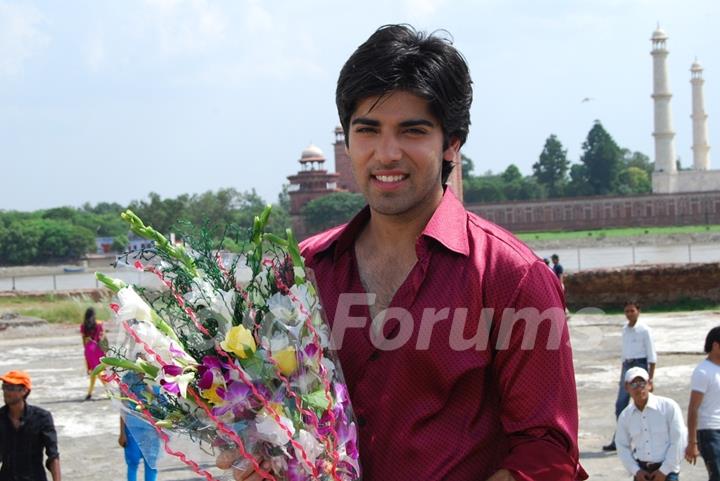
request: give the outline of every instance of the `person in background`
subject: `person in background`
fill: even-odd
[[[144,465],[144,481],[156,481],[158,473],[156,465],[159,449],[159,441],[155,429],[137,415],[131,411],[134,404],[128,401],[124,406],[120,419],[120,431],[118,441],[119,445],[124,448],[124,455],[127,468],[127,481],[136,481],[141,460]],[[159,393],[152,393],[139,375],[131,371],[124,375],[122,380],[141,402],[148,394],[155,395]]]
[[[89,387],[85,400],[90,400],[95,386],[97,376],[92,373],[95,367],[100,364],[100,360],[105,354],[107,343],[102,323],[96,319],[95,311],[91,306],[85,311],[84,320],[80,328],[84,349],[84,355],[86,363],[87,371],[90,377]]]
[[[559,258],[558,254],[553,254],[551,257],[552,265],[552,269],[555,274],[560,282],[563,291],[565,290],[564,279],[564,270],[563,266],[559,262]]]
[[[688,421],[689,439],[685,454],[686,460],[694,465],[698,455],[702,455],[709,477],[709,481],[720,481],[720,325],[709,331],[706,337],[704,348],[707,358],[696,367],[691,377],[691,392],[688,410]]]
[[[617,419],[628,404],[630,396],[625,387],[625,376],[628,370],[634,367],[640,367],[648,371],[651,381],[654,375],[657,359],[655,347],[650,328],[643,322],[639,320],[640,310],[640,303],[636,300],[625,301],[624,311],[627,321],[622,332],[622,360],[620,381],[615,406],[615,415]],[[616,449],[614,437],[611,443],[603,447],[603,451],[612,451]]]
[[[617,454],[625,467],[635,481],[679,481],[680,464],[687,440],[687,434],[681,409],[673,399],[652,394],[652,381],[648,372],[640,367],[633,367],[626,372],[624,386],[633,401],[623,410],[618,419],[616,434]]]
[[[45,467],[50,471],[53,481],[61,481],[61,473],[56,431],[51,413],[44,409],[28,404],[27,400],[32,388],[31,378],[26,372],[14,370],[1,375],[4,404],[0,411],[0,481],[48,481],[43,464],[43,449],[47,458]]]

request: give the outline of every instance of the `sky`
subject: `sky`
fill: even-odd
[[[690,65],[696,57],[705,69],[705,107],[708,117],[711,167],[720,168],[720,155],[712,146],[720,145],[720,33],[720,3],[716,0],[474,0],[413,0],[346,2],[335,0],[130,0],[24,1],[0,0],[0,210],[29,210],[103,202],[129,203],[155,192],[165,197],[231,187],[244,192],[254,188],[267,202],[275,202],[287,176],[298,172],[301,151],[312,142],[326,152],[328,170],[334,170],[332,142],[338,120],[333,97],[337,76],[345,60],[379,25],[407,22],[422,30],[447,29],[469,64],[474,83],[471,131],[462,152],[474,161],[476,174],[502,171],[512,162],[529,175],[548,136],[556,133],[574,163],[579,161],[582,143],[597,118],[620,146],[653,156],[651,35],[658,24],[668,33],[668,59],[676,149],[685,167],[692,164]]]

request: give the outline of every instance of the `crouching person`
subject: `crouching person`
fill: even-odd
[[[647,371],[639,367],[633,367],[627,371],[625,378],[625,388],[633,401],[619,415],[616,436],[617,452],[624,466],[636,481],[679,481],[679,471],[687,440],[687,432],[679,405],[672,399],[651,394],[652,382]]]

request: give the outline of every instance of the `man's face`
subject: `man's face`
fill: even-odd
[[[559,263],[559,258],[555,257],[552,257],[551,259],[553,264],[555,265]]]
[[[636,377],[630,382],[625,384],[626,389],[636,405],[643,405],[648,399],[651,388],[651,381],[646,381],[641,377]]]
[[[441,171],[443,159],[453,160],[459,148],[459,141],[453,140],[447,149],[443,151],[443,132],[439,120],[431,114],[426,100],[416,95],[402,91],[394,91],[381,97],[369,97],[360,102],[350,119],[348,153],[351,159],[355,178],[373,212],[385,215],[430,216],[442,198]]]
[[[636,322],[639,316],[639,309],[634,305],[630,304],[626,306],[625,305],[624,311],[626,318],[632,323]]]
[[[2,387],[4,401],[5,405],[10,406],[22,402],[28,390],[23,385],[13,384],[3,382]]]

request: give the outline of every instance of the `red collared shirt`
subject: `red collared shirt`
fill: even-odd
[[[359,426],[359,447],[364,479],[371,481],[393,479],[420,481],[483,481],[501,467],[510,470],[517,481],[556,481],[586,478],[577,461],[578,408],[572,356],[562,294],[558,279],[530,249],[504,230],[466,211],[449,189],[416,243],[417,262],[389,306],[410,313],[401,320],[389,319],[382,330],[387,340],[406,333],[408,323],[412,326],[410,339],[392,350],[378,349],[379,342],[372,342],[368,307],[357,300],[365,295],[355,258],[354,241],[370,218],[367,207],[348,224],[314,236],[301,245],[307,266],[314,270],[320,297],[337,342],[338,323],[346,323],[339,355]],[[530,323],[520,320],[510,331],[502,328],[505,309],[529,308],[543,312],[550,308],[562,312],[560,321],[539,323],[532,349],[521,349]],[[479,333],[478,342],[458,350],[458,343],[452,344],[453,325],[462,322],[463,308],[467,309],[466,323],[459,326],[465,340]],[[433,324],[430,337],[422,315],[437,313],[440,320]],[[339,300],[342,294],[355,294],[351,308]],[[492,309],[490,316],[481,318],[482,310]],[[351,327],[361,319],[365,327]]]

